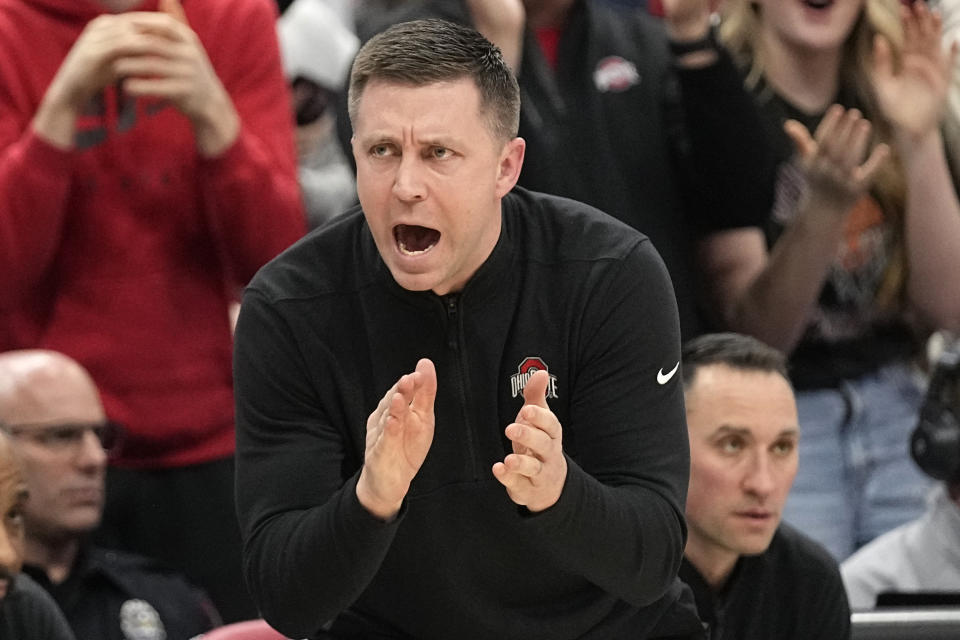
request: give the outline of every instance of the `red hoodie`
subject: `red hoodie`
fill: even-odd
[[[112,86],[100,95],[97,107],[78,121],[77,150],[59,151],[33,134],[30,124],[49,82],[86,23],[104,10],[92,0],[0,0],[0,349],[45,348],[67,353],[88,368],[100,388],[108,414],[126,424],[129,432],[118,466],[152,468],[193,464],[230,456],[234,447],[230,333],[226,308],[232,293],[262,265],[303,234],[305,225],[297,182],[290,101],[282,73],[275,31],[276,6],[271,0],[184,0],[184,10],[241,116],[240,138],[218,159],[203,159],[197,154],[191,127],[186,117],[167,104],[124,98]],[[156,0],[147,0],[139,10],[156,10]]]

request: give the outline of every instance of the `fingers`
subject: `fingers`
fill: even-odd
[[[833,104],[828,108],[816,130],[813,137],[818,148],[823,147],[825,143],[835,138],[838,129],[842,127],[841,122],[845,113],[844,108],[837,104]]]
[[[544,468],[544,463],[539,459],[532,456],[513,454],[509,454],[505,458],[502,464],[507,473],[529,478],[532,482],[541,474]]]
[[[173,13],[165,12],[130,12],[123,14],[116,14],[118,18],[123,17],[130,21],[140,32],[153,34],[174,41],[188,41],[193,33],[186,21],[185,14],[182,19]],[[175,7],[170,10],[176,12]]]
[[[891,47],[888,41],[882,36],[878,34],[874,36],[873,46],[874,74],[881,78],[889,78],[894,76],[894,70],[893,57]]]
[[[434,364],[428,359],[421,359],[413,372],[403,375],[382,398],[375,412],[378,416],[378,422],[386,429],[388,424],[395,424],[397,429],[401,428],[403,423],[411,412],[421,419],[426,419],[432,416],[437,387],[437,382]]]
[[[394,384],[383,396],[375,409],[368,418],[367,425],[367,429],[368,437],[374,437],[380,433],[383,429],[391,402],[397,390],[397,384]]]
[[[435,367],[431,360],[425,358],[419,360],[416,366],[414,374],[415,378],[415,391],[411,403],[413,410],[422,413],[433,410],[437,389],[437,380]]]
[[[844,119],[844,125],[837,137],[835,148],[831,148],[839,165],[850,170],[855,169],[864,159],[871,134],[872,127],[869,121],[862,117],[859,111],[852,108]]]
[[[549,454],[553,444],[552,439],[548,433],[541,429],[527,424],[512,423],[505,430],[505,434],[512,442],[515,453],[534,457],[543,458]]]
[[[169,15],[179,22],[185,25],[189,24],[184,10],[179,0],[159,0],[158,6],[158,10]]]
[[[942,24],[942,18],[939,12],[933,11],[928,7],[926,2],[913,2],[908,5],[901,5],[901,20],[903,25],[905,48],[909,50],[923,50],[932,47],[939,47]]]
[[[797,151],[801,157],[807,157],[816,152],[817,145],[804,125],[796,120],[790,119],[784,122],[784,130],[792,140]]]
[[[856,179],[860,182],[866,184],[871,182],[879,169],[890,156],[890,149],[888,145],[884,143],[880,143],[872,150],[871,154],[865,163],[856,169]]]
[[[549,382],[549,373],[545,370],[541,370],[534,373],[527,381],[523,389],[524,400],[525,404],[538,406],[544,408],[548,407],[546,400],[546,393]]]
[[[525,441],[532,436],[545,444],[552,440],[559,440],[562,435],[562,428],[556,416],[550,409],[528,404],[521,408],[515,423],[507,427],[507,436],[513,440],[512,434],[518,434],[517,441],[524,445],[532,444]],[[525,425],[528,429],[511,429],[515,426],[520,427]],[[536,432],[544,433],[545,439]]]
[[[836,180],[849,180],[862,181],[871,178],[890,153],[886,144],[877,144],[865,160],[872,138],[872,126],[857,108],[847,110],[836,104],[829,108],[815,134],[815,139],[811,139],[803,125],[790,120],[783,127],[793,139],[808,170],[831,176]]]

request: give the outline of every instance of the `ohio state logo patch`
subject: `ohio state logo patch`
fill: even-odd
[[[593,74],[593,79],[598,92],[622,92],[639,83],[640,77],[635,64],[619,56],[608,56],[598,62]]]
[[[520,362],[517,372],[510,377],[512,398],[515,398],[522,395],[523,390],[530,377],[537,371],[542,370],[549,371],[545,362],[540,357],[526,357]],[[549,380],[546,392],[546,398],[558,398],[557,387],[557,379],[555,375],[549,373]]]

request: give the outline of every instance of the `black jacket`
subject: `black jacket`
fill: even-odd
[[[631,228],[579,203],[516,189],[503,200],[503,227],[497,247],[460,294],[444,297],[401,289],[380,258],[359,208],[301,240],[258,273],[245,293],[235,340],[238,504],[248,585],[266,620],[291,637],[308,635],[339,614],[333,630],[340,636],[439,638],[660,638],[657,624],[670,617],[679,595],[674,582],[685,539],[683,511],[690,462],[678,363],[679,337],[675,303],[663,265],[649,241]],[[386,525],[369,515],[355,497],[355,483],[363,461],[366,420],[386,391],[423,356],[433,359],[437,369],[436,428],[430,452],[413,482],[398,519]],[[490,469],[511,450],[503,431],[524,402],[517,384],[532,366],[549,370],[557,395],[547,400],[561,423],[569,470],[561,498],[552,508],[534,515],[512,503]]]
[[[767,550],[759,555],[741,557],[722,592],[714,593],[694,566],[684,558],[679,576],[693,588],[700,617],[710,626],[710,640],[847,640],[851,635],[849,606],[836,561],[821,546],[787,525],[781,524]]]
[[[162,637],[168,640],[188,640],[220,624],[219,616],[207,597],[201,590],[188,582],[179,574],[157,561],[136,555],[93,547],[84,547],[80,553],[68,578],[60,584],[52,584],[43,569],[26,565],[23,570],[51,594],[65,615],[78,640],[126,640],[133,637],[148,639]]]
[[[21,574],[14,578],[12,585],[5,597],[0,598],[0,639],[56,640],[74,640],[74,636],[61,612],[50,596],[26,575]]]

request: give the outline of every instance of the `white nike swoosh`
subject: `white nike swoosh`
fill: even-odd
[[[666,384],[674,375],[677,371],[679,367],[679,360],[676,365],[668,373],[664,373],[662,368],[658,371],[657,376],[657,382],[661,385]]]

